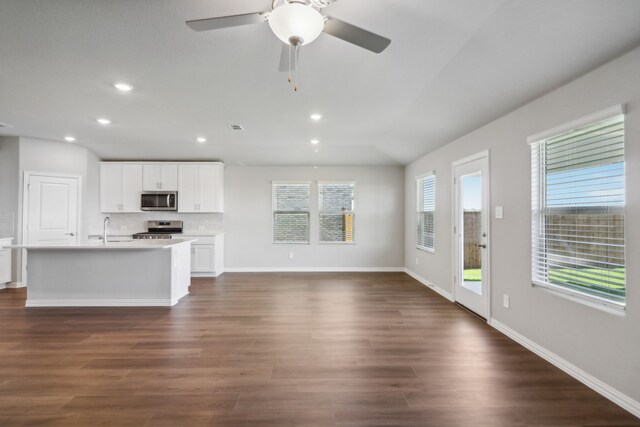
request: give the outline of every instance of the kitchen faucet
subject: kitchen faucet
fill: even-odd
[[[110,222],[110,218],[111,217],[107,216],[104,218],[103,227],[103,243],[106,245],[108,241],[108,229]]]

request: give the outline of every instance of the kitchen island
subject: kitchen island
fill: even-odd
[[[26,307],[97,306],[173,306],[188,293],[190,282],[190,256],[192,239],[168,239],[164,240],[139,240],[103,243],[94,241],[83,242],[67,246],[45,245],[14,245],[9,247],[27,250],[27,294]]]

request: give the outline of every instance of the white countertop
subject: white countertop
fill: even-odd
[[[110,250],[120,250],[124,249],[137,250],[141,249],[146,250],[167,249],[180,244],[195,242],[197,239],[140,239],[136,240],[117,241],[109,242],[105,245],[102,241],[97,241],[89,240],[70,245],[25,244],[17,245],[10,245],[9,248],[28,249],[36,249],[40,250],[44,249],[51,250],[89,250],[93,249]]]

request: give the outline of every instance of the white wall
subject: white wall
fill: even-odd
[[[19,212],[18,202],[19,196],[19,138],[15,137],[2,137],[0,140],[0,213],[9,213],[13,215],[13,232],[11,236],[3,236],[6,237],[14,237],[14,242],[18,234],[17,223],[17,219]],[[19,269],[18,259],[16,255],[18,251],[14,250],[12,253],[12,282],[15,282],[18,278],[17,272]]]
[[[20,137],[19,142],[19,156],[17,181],[18,185],[18,211],[16,217],[16,224],[18,232],[15,241],[22,242],[22,212],[23,180],[25,172],[38,172],[68,175],[77,175],[82,177],[82,202],[81,235],[87,235],[90,221],[98,212],[99,201],[97,192],[87,190],[88,186],[97,179],[98,159],[93,153],[85,148],[73,144]],[[14,266],[19,266],[21,255],[20,251],[14,251]],[[20,268],[14,268],[13,275],[18,283],[21,279],[21,273]]]
[[[404,207],[404,176],[402,167],[297,167],[242,167],[228,166],[225,171],[225,270],[244,269],[290,269],[357,269],[400,268],[404,266],[403,249]],[[272,214],[271,181],[311,181],[311,245],[272,244]],[[324,181],[357,181],[356,196],[356,245],[334,244],[318,244],[317,180]],[[289,259],[289,251],[294,251],[294,259]]]
[[[451,202],[452,189],[451,162],[486,149],[490,149],[491,185],[491,207],[504,206],[504,220],[491,219],[491,283],[492,289],[491,314],[493,318],[635,400],[640,402],[640,291],[638,278],[640,274],[640,195],[636,188],[640,179],[640,49],[636,49],[572,82],[408,165],[405,174],[405,260],[407,267],[448,292],[452,291],[452,225]],[[530,188],[530,150],[526,143],[526,137],[617,104],[626,104],[626,179],[627,191],[626,220],[627,262],[627,311],[622,315],[612,314],[568,300],[531,285]],[[435,169],[437,176],[436,251],[432,254],[415,249],[415,175]],[[511,295],[511,309],[503,309],[502,294]],[[417,255],[419,264],[414,263]]]
[[[14,231],[12,236],[0,236],[1,237],[11,237],[15,236],[15,218],[17,214],[18,206],[18,186],[19,164],[19,139],[16,137],[0,137],[0,213],[11,213],[14,217]]]
[[[72,144],[20,137],[20,190],[23,186],[24,172],[46,172],[56,174],[78,175],[82,177],[82,235],[86,235],[88,231],[89,215],[94,215],[98,212],[99,200],[98,194],[93,191],[87,191],[90,185],[97,180],[99,160],[94,153],[83,147]],[[22,189],[19,195],[19,202],[22,207]],[[19,223],[21,228],[21,217],[20,213]]]

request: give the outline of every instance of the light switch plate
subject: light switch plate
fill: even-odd
[[[510,300],[509,295],[505,294],[503,296],[503,304],[504,308],[509,308],[510,306]]]
[[[495,215],[496,219],[503,219],[503,207],[501,206],[497,206],[495,209]]]

